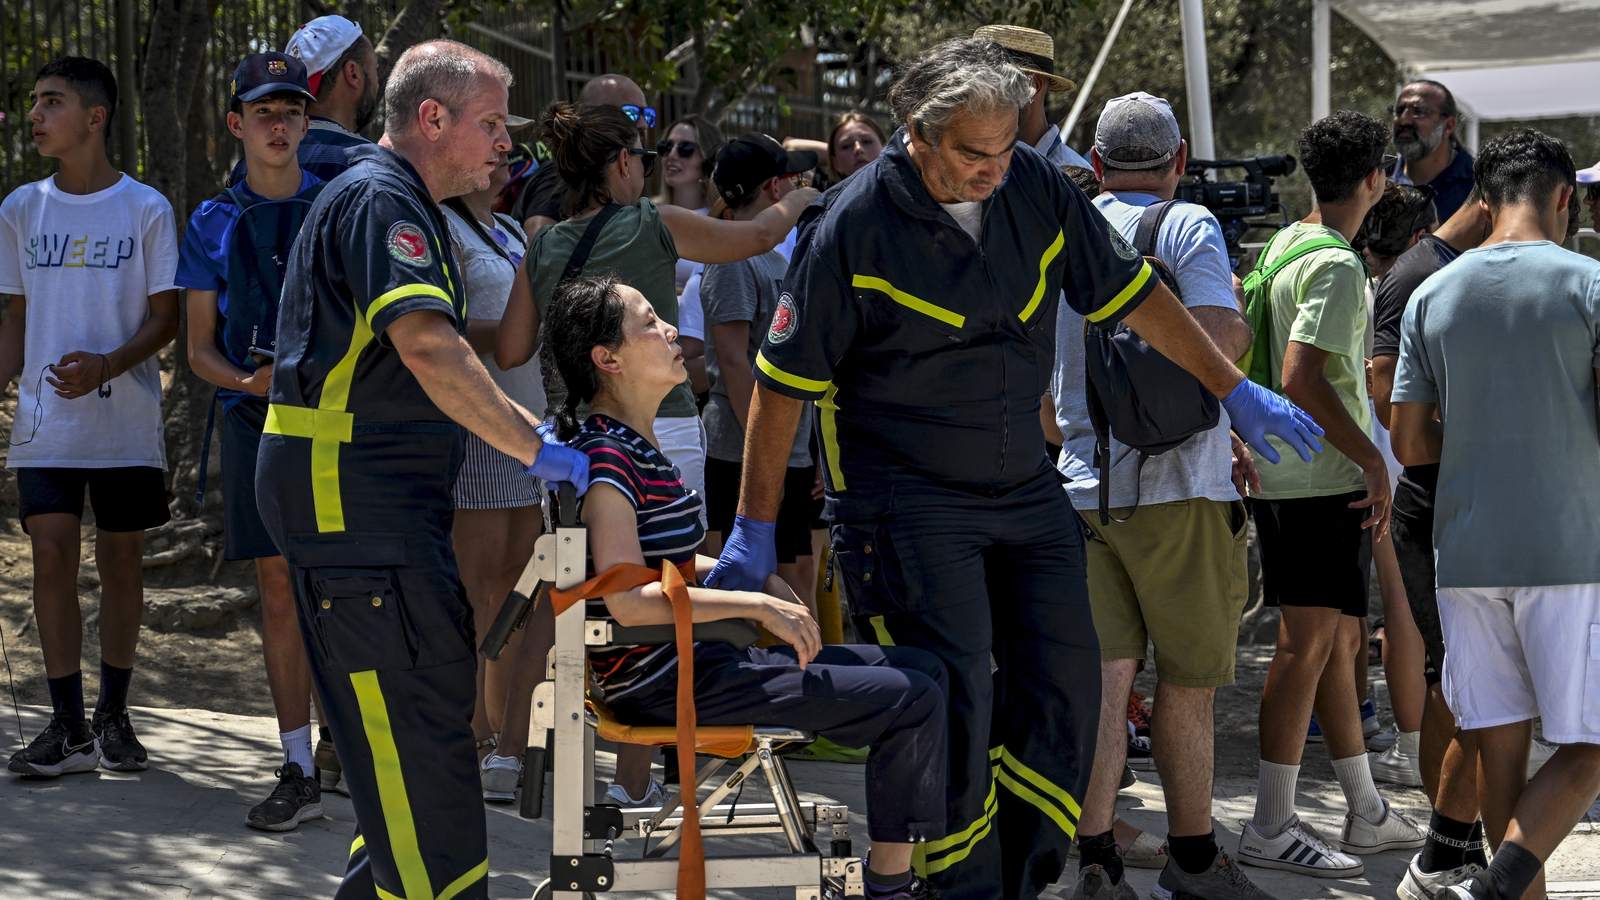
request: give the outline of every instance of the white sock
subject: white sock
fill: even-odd
[[[1294,814],[1294,797],[1300,766],[1275,764],[1261,759],[1259,766],[1257,798],[1253,820],[1256,830],[1266,837],[1274,837],[1281,833]]]
[[[1420,731],[1415,732],[1398,732],[1397,745],[1399,754],[1407,757],[1416,758],[1420,756]]]
[[[1370,772],[1368,756],[1363,753],[1349,758],[1332,760],[1333,767],[1346,799],[1350,811],[1372,824],[1376,824],[1383,819],[1385,813],[1382,799],[1377,791]]]
[[[290,732],[280,733],[280,740],[283,748],[285,765],[298,762],[304,775],[310,777],[313,769],[312,730],[310,724]]]

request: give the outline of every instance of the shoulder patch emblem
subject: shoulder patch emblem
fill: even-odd
[[[767,338],[768,343],[776,345],[782,343],[792,337],[798,326],[798,313],[792,296],[785,291],[780,297],[771,322]]]
[[[396,223],[389,229],[386,240],[388,250],[391,256],[397,260],[412,266],[421,268],[430,266],[433,260],[426,236],[420,227],[410,222],[402,221]]]
[[[270,75],[281,77],[287,75],[288,68],[285,62],[281,60],[274,59],[267,62],[267,70]]]
[[[1139,257],[1137,250],[1123,237],[1117,229],[1108,224],[1108,230],[1114,251],[1122,259],[1131,261]]]

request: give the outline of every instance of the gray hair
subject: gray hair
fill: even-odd
[[[950,122],[957,113],[984,114],[1005,111],[1019,111],[1031,102],[1034,92],[1032,79],[1014,64],[1004,49],[991,41],[969,38],[953,38],[930,48],[904,74],[890,91],[889,100],[894,117],[923,140],[937,146]]]
[[[417,45],[407,50],[395,64],[385,88],[385,130],[392,134],[408,134],[416,127],[417,111],[423,101],[435,99],[454,116],[459,116],[474,97],[477,77],[484,73],[496,78],[508,88],[513,84],[513,73],[504,63],[467,45],[455,41],[440,39]]]

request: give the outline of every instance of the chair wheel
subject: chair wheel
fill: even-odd
[[[553,893],[552,881],[548,878],[540,882],[533,895],[533,900],[551,900]],[[595,894],[590,892],[583,892],[583,896],[584,900],[595,900]]]
[[[853,852],[852,841],[848,840],[837,840],[831,841],[831,856],[835,858],[845,858],[854,856]]]

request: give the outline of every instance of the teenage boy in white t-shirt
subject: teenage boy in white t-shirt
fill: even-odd
[[[125,708],[142,612],[143,531],[168,521],[159,368],[154,354],[176,334],[179,312],[174,278],[178,251],[171,205],[161,194],[111,167],[105,143],[116,110],[117,86],[110,69],[96,60],[69,56],[45,65],[36,76],[29,117],[39,155],[60,161],[57,175],[14,190],[0,205],[0,292],[11,295],[0,333],[0,386],[22,374],[7,467],[17,472],[21,523],[33,542],[35,611],[54,711],[46,730],[10,759],[9,771],[40,779],[105,767],[120,771],[147,769],[147,755],[134,733]],[[100,581],[101,685],[92,721],[85,718],[81,675],[82,621],[77,592],[81,521],[86,489],[97,523],[95,553]]]

